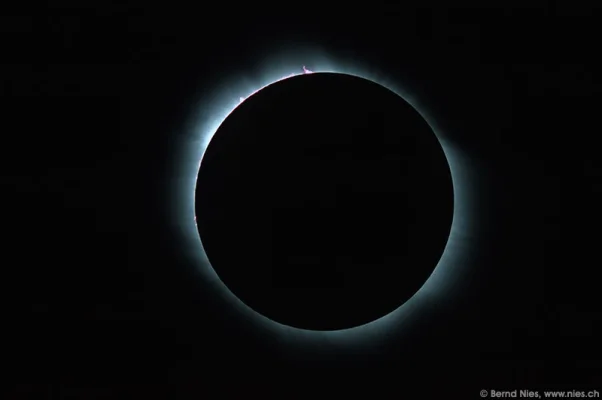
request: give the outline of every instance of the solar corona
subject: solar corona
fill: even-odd
[[[358,345],[385,341],[392,335],[399,336],[426,304],[442,301],[453,293],[455,283],[464,275],[469,251],[465,245],[465,237],[475,229],[471,213],[477,203],[471,184],[472,169],[469,160],[464,153],[447,139],[444,128],[429,111],[428,100],[416,97],[408,90],[403,90],[403,82],[396,82],[374,68],[357,66],[354,62],[334,62],[323,56],[300,60],[295,56],[281,58],[275,67],[267,67],[253,78],[227,80],[210,94],[203,93],[192,115],[186,137],[179,151],[177,179],[172,207],[172,217],[179,226],[187,248],[186,254],[197,267],[200,279],[220,296],[223,302],[256,329],[282,343],[326,343],[336,345]],[[371,81],[393,92],[412,106],[429,125],[442,147],[452,175],[454,203],[453,218],[449,239],[442,256],[433,273],[419,291],[400,307],[382,318],[357,327],[335,331],[314,331],[296,328],[273,321],[250,308],[232,293],[220,279],[209,262],[196,226],[195,197],[198,173],[202,162],[204,153],[213,136],[222,123],[241,103],[266,87],[296,76],[310,74],[330,73],[351,75]]]

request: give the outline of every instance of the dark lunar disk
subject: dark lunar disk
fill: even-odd
[[[243,102],[221,125],[206,150],[199,173],[195,204],[199,233],[210,263],[226,286],[249,307],[276,322],[295,327],[314,330],[333,330],[353,327],[373,321],[395,310],[415,294],[432,273],[442,254],[450,233],[453,209],[453,191],[450,169],[441,146],[431,128],[415,109],[393,92],[371,81],[343,74],[317,73],[298,76],[270,85]]]

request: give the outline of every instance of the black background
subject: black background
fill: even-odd
[[[198,5],[197,9],[128,4],[120,6],[78,9],[63,7],[2,18],[2,138],[3,232],[3,344],[4,382],[14,398],[40,397],[109,398],[118,397],[191,398],[237,392],[288,396],[292,393],[321,394],[328,389],[356,395],[361,388],[371,397],[457,393],[475,399],[481,389],[578,387],[600,383],[598,274],[599,166],[595,142],[600,85],[594,60],[598,33],[593,19],[600,11],[547,5],[509,9],[465,7],[430,9],[405,6],[323,10],[314,5],[274,6],[261,11]],[[385,344],[362,349],[340,343],[312,345],[286,344],[250,328],[196,280],[174,236],[170,207],[174,160],[188,136],[182,122],[207,85],[226,73],[240,72],[276,48],[301,43],[319,43],[395,74],[426,99],[437,118],[446,122],[451,139],[469,154],[480,171],[480,230],[470,276],[463,281],[463,291],[445,304],[435,304],[402,335],[393,331]]]

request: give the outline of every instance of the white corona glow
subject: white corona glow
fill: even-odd
[[[302,75],[300,74],[302,73],[292,73],[288,75],[276,80],[270,84],[272,84],[295,76]],[[304,66],[301,68],[303,69],[303,73],[302,74],[306,74],[312,73],[314,72],[309,70]],[[249,96],[248,94],[247,98],[250,97],[262,89],[263,89],[263,87],[253,91]],[[239,103],[242,103],[245,99],[245,97],[240,97],[239,99]]]
[[[455,290],[457,279],[463,275],[469,260],[467,249],[471,237],[475,235],[475,223],[469,216],[477,205],[474,170],[469,159],[448,141],[436,119],[430,114],[427,100],[413,96],[408,82],[396,82],[388,78],[386,73],[375,68],[360,65],[357,60],[345,61],[342,57],[326,56],[307,50],[301,60],[301,53],[284,55],[267,61],[266,67],[257,73],[228,79],[209,94],[204,93],[197,112],[191,118],[190,129],[180,148],[175,194],[172,218],[179,229],[190,263],[197,266],[199,276],[224,302],[228,306],[233,308],[241,319],[283,345],[303,343],[338,347],[352,345],[373,347],[386,342],[394,336],[397,341],[403,333],[403,327],[412,322],[415,315],[427,305],[437,307],[442,306],[448,301],[442,298]],[[234,295],[219,278],[207,259],[196,225],[195,206],[196,181],[204,153],[211,139],[226,117],[243,101],[267,86],[279,81],[304,73],[322,73],[326,72],[351,75],[372,81],[392,91],[412,105],[431,127],[442,146],[450,166],[454,190],[454,210],[452,226],[447,245],[435,270],[419,291],[404,304],[386,316],[361,326],[337,331],[313,331],[295,328],[278,323],[254,311]],[[299,65],[303,65],[302,72],[297,73]],[[311,65],[311,71],[304,66]]]

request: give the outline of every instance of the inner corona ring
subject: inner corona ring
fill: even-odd
[[[319,285],[315,287],[316,281],[322,279],[324,274],[329,275],[324,272],[324,268],[319,268],[314,271],[314,276],[308,279],[305,283],[301,284],[302,287],[296,287],[297,283],[289,283],[293,281],[298,282],[297,278],[291,280],[289,276],[278,281],[279,278],[273,278],[277,275],[279,276],[283,274],[272,271],[269,273],[265,270],[258,271],[254,272],[248,276],[242,277],[233,277],[220,266],[217,264],[228,265],[235,265],[237,260],[239,263],[243,261],[242,259],[227,258],[226,253],[221,254],[220,246],[224,246],[223,241],[226,236],[230,237],[234,236],[232,232],[228,232],[223,235],[219,232],[219,228],[211,228],[211,224],[215,223],[215,220],[220,218],[217,211],[213,212],[215,210],[227,208],[228,199],[232,199],[240,197],[233,193],[223,193],[224,197],[219,200],[220,207],[216,207],[216,204],[211,204],[210,196],[203,193],[203,182],[207,182],[211,181],[208,177],[211,173],[218,174],[214,176],[228,176],[232,175],[230,170],[226,175],[219,175],[223,172],[216,172],[218,167],[216,163],[216,158],[212,156],[212,153],[219,153],[223,159],[229,159],[230,157],[225,156],[226,152],[232,151],[232,143],[241,143],[233,147],[239,147],[248,149],[252,147],[254,144],[258,146],[254,151],[254,153],[259,152],[261,148],[266,148],[272,139],[265,139],[266,141],[262,143],[263,138],[256,138],[250,139],[248,134],[246,139],[244,137],[240,137],[228,139],[222,139],[229,134],[223,133],[215,137],[214,136],[218,127],[221,132],[240,131],[237,129],[233,129],[233,127],[230,116],[234,117],[233,112],[237,107],[251,98],[252,96],[254,101],[256,95],[258,99],[263,96],[262,101],[269,101],[270,92],[277,97],[278,85],[273,84],[301,75],[313,74],[317,78],[311,78],[313,82],[319,82],[322,76],[326,79],[330,76],[334,75],[334,81],[338,81],[342,79],[341,83],[336,83],[342,85],[341,88],[344,88],[344,80],[347,79],[351,79],[362,80],[368,82],[374,87],[378,86],[381,90],[389,92],[397,97],[399,101],[403,101],[401,97],[383,85],[377,83],[373,80],[363,78],[357,75],[347,74],[336,72],[327,71],[323,74],[319,71],[317,73],[303,66],[300,72],[296,74],[294,73],[274,81],[268,85],[264,86],[257,90],[251,92],[251,94],[245,97],[239,96],[239,101],[227,115],[219,124],[216,124],[216,129],[205,137],[202,153],[201,162],[199,166],[199,170],[196,182],[199,186],[195,188],[195,196],[196,207],[195,220],[197,223],[197,231],[200,232],[201,243],[206,257],[208,257],[207,270],[206,272],[217,278],[215,281],[227,295],[235,305],[245,312],[253,315],[257,322],[261,322],[265,325],[270,326],[275,329],[281,329],[277,327],[290,327],[287,329],[297,329],[302,330],[307,329],[311,331],[322,331],[322,333],[326,333],[326,331],[334,331],[334,332],[343,330],[348,331],[349,329],[353,330],[375,328],[379,326],[383,327],[383,324],[389,324],[394,321],[398,322],[403,319],[403,310],[415,303],[426,293],[425,288],[428,289],[428,285],[424,284],[425,280],[428,284],[428,279],[437,263],[441,264],[440,260],[444,260],[444,250],[449,234],[449,226],[451,226],[451,217],[453,210],[453,201],[451,201],[452,207],[449,211],[449,216],[450,216],[445,239],[442,243],[440,252],[436,256],[436,260],[431,260],[433,266],[427,275],[405,276],[405,281],[413,279],[415,287],[403,302],[393,307],[392,308],[390,300],[386,307],[380,309],[377,318],[371,318],[367,315],[359,316],[350,314],[360,314],[360,312],[351,312],[350,309],[357,310],[361,310],[368,300],[364,294],[363,301],[361,296],[354,295],[355,297],[348,298],[344,301],[331,298],[339,295],[337,293],[332,296],[326,294],[331,292],[335,294],[338,287],[335,281],[340,280],[334,272],[332,275],[332,279],[328,280],[329,283],[324,287]],[[365,171],[376,168],[381,168],[376,164],[371,162],[375,160],[379,161],[382,157],[376,154],[384,149],[392,149],[398,146],[401,148],[407,149],[414,145],[419,147],[422,145],[416,145],[416,141],[424,140],[421,138],[415,138],[409,139],[404,142],[398,142],[391,138],[395,137],[395,135],[391,135],[384,143],[377,143],[372,140],[372,136],[366,136],[364,141],[362,139],[361,149],[355,147],[359,141],[357,139],[355,145],[352,140],[348,144],[341,143],[345,140],[345,136],[338,137],[333,135],[334,147],[328,147],[330,145],[320,145],[321,147],[316,147],[311,143],[315,143],[321,140],[326,135],[320,135],[314,138],[311,134],[311,139],[301,141],[305,144],[301,146],[309,146],[299,153],[308,154],[313,151],[316,154],[322,152],[324,148],[332,149],[333,148],[338,152],[343,146],[349,154],[359,154],[360,149],[363,155],[364,154],[370,153],[370,147],[375,155],[373,160],[369,160],[362,164],[361,171]],[[253,297],[253,295],[245,292],[245,288],[241,287],[241,282],[251,282],[253,279],[258,286],[262,281],[265,285],[267,281],[279,288],[274,292],[279,294],[273,295],[271,299],[258,298],[257,296]],[[424,191],[428,187],[424,183],[425,179],[412,179],[405,181],[405,187],[414,189],[412,190],[407,189],[408,194],[404,192],[404,196],[398,197],[410,202],[412,207],[418,207],[419,204],[424,204],[426,200],[422,199],[420,200],[412,198],[412,193],[419,193]],[[269,258],[271,259],[273,265],[286,265],[289,267],[298,261],[292,261],[287,258],[284,262],[282,258],[275,255],[279,250],[277,249],[285,249],[283,253],[292,253],[297,250],[289,248],[290,243],[283,244],[274,245],[276,249],[264,260],[265,262]],[[346,268],[345,273],[345,285],[350,286],[363,284],[363,281],[369,281],[369,278],[362,273],[360,268],[354,272],[350,270],[353,268]],[[419,247],[419,240],[416,238],[426,238],[429,234],[429,232],[421,231],[419,226],[410,225],[413,230],[411,235],[399,236],[404,238],[400,242],[413,244],[409,248],[415,247]],[[298,188],[299,184],[295,183],[290,185],[291,194],[289,199],[283,200],[283,204],[292,201],[294,202],[300,196],[305,196],[314,189],[307,189],[308,187],[302,185],[303,189]],[[305,162],[309,162],[305,156],[299,156],[299,154],[295,153],[297,146],[297,141],[295,145],[290,147],[290,153],[287,153],[286,159],[292,159],[297,160],[292,164],[299,165],[310,165]],[[249,164],[239,165],[239,169],[236,171],[245,171],[252,170],[256,173],[253,177],[262,176],[265,174],[258,173],[266,171],[262,167],[258,166],[256,170],[253,170],[254,167]],[[317,174],[312,179],[311,184],[314,185],[324,171],[329,171],[331,167],[321,164],[316,169]],[[422,118],[423,123],[429,130],[429,134],[424,134],[420,137],[428,137],[440,147],[441,147],[441,143],[437,141],[434,133],[424,118]],[[257,117],[257,112],[247,112],[247,117],[250,118],[252,117],[251,121],[261,120],[261,118],[266,118],[262,121],[273,120],[273,119],[269,114]],[[285,216],[287,212],[281,212],[282,216],[273,217],[273,226],[278,226],[280,219],[287,222],[283,226],[288,225],[291,217]],[[358,254],[360,255],[350,256],[354,261],[341,262],[345,265],[352,265],[354,266],[360,262],[358,260],[365,258],[365,254]],[[242,187],[245,185],[243,181],[249,181],[248,176],[247,179],[242,181],[229,181],[225,186],[234,187]],[[330,99],[324,99],[324,104],[340,104],[344,103],[343,99],[332,98]],[[354,185],[359,185],[363,188],[374,186],[374,179],[369,182],[360,181],[359,183],[354,180]],[[310,297],[304,297],[300,293],[304,290],[310,290],[312,299],[315,299],[316,303],[312,305],[308,299]],[[358,225],[370,229],[367,227],[375,228],[367,221],[358,222],[358,216],[353,224],[356,226]],[[246,225],[247,226],[255,226],[255,227],[263,225],[260,220],[254,220],[248,219]],[[255,214],[252,212],[247,212],[236,216],[236,221],[247,218],[253,218],[249,216]],[[357,203],[350,204],[359,196],[348,196],[349,201],[349,207],[357,210]],[[315,265],[316,261],[307,261],[308,257],[312,258],[307,254],[306,261],[300,262],[305,268],[309,265]],[[305,311],[309,309],[313,310],[308,314],[312,314],[312,317],[308,317],[306,320],[299,316]],[[343,167],[337,167],[345,171],[351,171],[357,163],[354,160],[353,164],[348,164],[349,168]],[[425,166],[427,161],[422,161],[418,160],[417,162],[423,162],[419,166],[415,168],[418,171],[426,170]],[[424,212],[421,221],[428,220],[428,218],[436,218],[429,213]],[[449,172],[449,165],[446,158],[441,150],[442,158],[444,161],[446,170]],[[379,208],[374,204],[368,204],[362,203],[364,207],[372,207],[370,212],[373,213],[373,209]],[[341,130],[338,125],[332,127],[333,129],[322,128],[326,132],[332,132],[338,129]],[[318,117],[313,115],[314,120],[323,120],[329,117],[325,114]],[[337,320],[338,316],[346,313],[340,312],[339,308],[348,310],[346,312],[348,315]],[[288,309],[276,309],[274,304],[278,305],[287,304]],[[290,81],[284,82],[291,88],[296,88],[292,78]],[[351,115],[361,114],[364,108],[360,108],[351,113]],[[230,158],[237,160],[241,160],[245,159],[238,154],[234,155]],[[451,177],[447,177],[450,183],[449,195],[453,198],[453,190],[451,190]],[[209,214],[212,214],[211,218],[207,217],[207,213],[203,213],[203,210],[208,210],[209,208],[213,211]],[[288,141],[285,143],[278,143],[281,149],[284,148],[288,148]],[[284,120],[295,120],[294,113],[287,116]],[[257,191],[257,186],[253,187],[246,187],[244,190],[252,191],[253,190]],[[411,269],[411,264],[410,259],[404,259],[407,263],[406,268]],[[232,210],[237,210],[241,208],[240,205],[232,204]],[[239,118],[246,118],[244,115],[246,108],[236,112],[244,116]],[[327,159],[331,156],[322,155],[317,157],[320,160]],[[398,178],[392,175],[389,180],[391,182],[397,182]],[[365,242],[359,243],[357,247],[361,247],[370,240],[366,237]],[[226,225],[224,221],[218,221],[216,227]],[[349,127],[349,129],[341,129],[347,131],[354,128],[359,123],[355,122],[354,125]],[[349,110],[340,110],[340,115],[347,115],[344,113],[349,113]],[[340,199],[346,196],[343,196],[339,192],[335,197],[339,198],[339,203],[341,203]],[[253,132],[261,132],[265,131],[265,127],[261,129],[254,129]],[[366,125],[369,130],[375,122],[372,121]],[[355,172],[349,172],[349,177],[358,175],[356,170]],[[234,168],[231,161],[227,167],[219,167],[220,168]],[[411,172],[405,171],[399,176],[407,176]],[[302,176],[309,175],[307,172],[307,168],[304,168]],[[275,237],[279,236],[279,232],[273,232],[271,237]],[[407,128],[408,130],[418,129],[417,125]],[[396,166],[392,168],[384,169],[382,171],[396,170]],[[274,162],[284,162],[280,158],[272,160]],[[320,188],[319,192],[321,197],[321,202],[323,199],[323,192]],[[271,184],[267,183],[261,188],[269,188]],[[371,114],[377,114],[380,110],[374,109]],[[244,249],[251,252],[257,249],[251,247],[248,249]],[[415,109],[408,105],[412,111],[418,115]],[[380,245],[376,243],[374,244],[370,244],[370,246],[378,246],[373,249],[375,249]],[[386,280],[392,281],[394,280],[392,275]],[[262,287],[261,292],[266,294],[266,289]],[[388,121],[385,125],[390,126],[393,122]],[[291,317],[290,314],[291,314],[297,313],[297,317]],[[340,161],[336,161],[335,165],[342,165]],[[226,215],[222,218],[234,218],[234,217]],[[407,221],[408,217],[406,216],[400,220]],[[319,85],[315,83],[313,85],[319,90]],[[316,103],[314,109],[321,109]],[[316,317],[316,315],[323,312],[324,314],[319,317]],[[322,223],[323,219],[317,219],[318,223]],[[355,300],[357,300],[357,304],[351,306]],[[281,208],[280,203],[274,207]],[[253,232],[249,231],[246,234],[252,235]],[[383,100],[385,103],[393,100],[389,99],[390,100]],[[240,124],[239,126],[247,126],[248,124]],[[345,97],[349,97],[353,94],[349,92],[349,96],[342,96]],[[260,207],[262,203],[259,203],[255,206]],[[253,270],[254,267],[247,267],[248,269]],[[371,88],[373,89],[365,89],[368,91],[377,89]],[[244,230],[241,228],[235,230],[238,231]],[[383,238],[389,236],[382,234]],[[372,264],[379,262],[373,260]],[[333,263],[329,261],[328,265],[332,265]],[[324,96],[318,95],[317,98],[320,98]],[[382,129],[381,127],[377,127],[376,130]],[[247,108],[252,107],[250,103]],[[293,268],[285,268],[284,269],[289,270]],[[291,298],[297,296],[299,297],[295,299]],[[399,109],[394,112],[401,112]],[[274,165],[284,165],[282,164],[271,164]],[[289,206],[282,206],[283,209]],[[297,211],[299,207],[296,208],[292,207]],[[385,97],[390,96],[385,93]],[[392,115],[390,111],[387,115]],[[380,123],[380,118],[376,123]],[[250,140],[247,144],[245,140]],[[392,198],[389,194],[387,198]],[[341,233],[337,231],[337,236]],[[270,274],[271,278],[266,277]],[[307,208],[305,205],[301,208]],[[366,254],[375,254],[374,252]],[[268,264],[267,261],[262,264]],[[333,92],[341,92],[336,90]],[[411,112],[406,110],[403,112]],[[420,122],[416,122],[416,124],[420,124]],[[259,158],[263,159],[266,157],[261,157]],[[205,183],[205,187],[209,184]],[[215,192],[212,188],[211,192]],[[409,196],[410,200],[406,200]],[[236,211],[232,211],[231,215]],[[419,286],[416,282],[420,282]],[[334,286],[330,288],[328,285]],[[320,295],[316,295],[319,291]],[[228,147],[229,150],[224,150]],[[213,167],[214,172],[211,172]],[[380,171],[378,176],[381,176]],[[231,126],[227,127],[229,123]],[[294,158],[296,157],[303,157],[301,158]],[[332,214],[330,211],[328,215]],[[279,282],[274,283],[275,280]],[[281,283],[283,282],[290,282],[288,283]],[[316,101],[317,104],[320,101]],[[401,137],[402,135],[396,135]],[[244,195],[242,192],[240,195]],[[312,106],[309,107],[311,110]],[[319,275],[320,279],[317,278]],[[308,204],[307,202],[303,204]],[[329,309],[325,311],[324,309]]]

